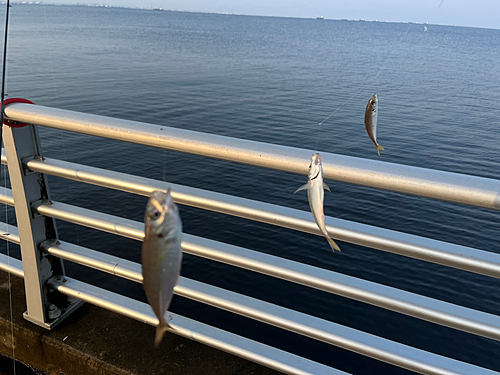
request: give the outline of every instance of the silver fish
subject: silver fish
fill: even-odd
[[[173,290],[178,281],[180,273],[182,257],[181,243],[182,239],[182,224],[178,209],[174,202],[169,189],[166,193],[162,191],[153,191],[147,204],[145,216],[145,236],[142,247],[142,263],[143,285],[149,303],[159,320],[156,332],[155,346],[159,345],[165,332],[170,328],[165,316],[173,296]]]
[[[324,211],[323,207],[324,195],[324,189],[330,191],[330,189],[323,180],[323,170],[321,160],[321,155],[318,153],[314,153],[309,168],[308,182],[296,190],[294,194],[302,190],[307,190],[309,203],[313,216],[319,228],[323,234],[325,236],[333,251],[341,251],[337,244],[331,239],[326,229],[324,221]]]
[[[372,140],[376,147],[378,155],[380,156],[380,150],[386,150],[377,143],[377,129],[378,107],[378,103],[377,94],[373,93],[367,105],[365,112],[365,117],[364,121],[366,130],[371,140]]]

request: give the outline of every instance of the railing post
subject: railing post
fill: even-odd
[[[77,300],[72,303],[68,301],[59,301],[55,302],[49,293],[47,282],[52,276],[65,274],[62,260],[41,251],[38,246],[45,241],[58,241],[58,236],[55,220],[35,213],[32,209],[32,205],[37,202],[50,202],[50,197],[47,178],[44,174],[29,171],[23,164],[32,159],[43,159],[42,157],[37,127],[32,125],[14,128],[9,126],[4,126],[4,143],[12,189],[20,241],[21,252],[24,274],[24,280],[27,310],[24,314],[25,319],[47,329],[51,329],[82,303]]]

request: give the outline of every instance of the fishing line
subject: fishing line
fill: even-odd
[[[322,121],[318,124],[319,129],[320,129],[322,124],[330,118],[334,114],[345,106],[353,98],[366,87],[374,82],[379,75],[382,69],[381,67],[378,72],[372,80],[367,83],[363,86],[350,97],[335,110],[330,114]],[[315,149],[314,153],[315,152],[317,151],[318,141],[319,134],[316,141]]]
[[[7,263],[9,297],[10,313],[12,346],[13,366],[13,371],[14,375],[16,375],[15,345],[14,344],[14,333],[13,314],[12,291],[11,277],[10,266],[10,253],[9,240],[6,241]],[[8,209],[7,204],[4,204],[5,208],[5,234],[7,237],[10,233],[8,231]],[[8,194],[7,193],[7,166],[1,165],[4,170],[4,195]]]
[[[165,182],[166,182],[167,167],[166,168],[167,160],[167,151],[165,148],[163,151],[163,156],[162,173],[162,181]]]
[[[4,110],[5,87],[6,67],[6,60],[7,46],[8,30],[8,26],[10,6],[10,0],[7,1],[5,28],[3,55],[2,76],[2,80],[0,98],[0,146],[2,143],[3,132]],[[0,176],[0,182],[1,180],[1,175]],[[1,167],[0,172],[1,173]]]
[[[5,30],[3,54],[2,76],[2,80],[0,98],[0,145],[2,144],[3,134],[4,111],[4,107],[6,76],[6,56],[7,52],[8,30],[10,7],[10,0],[7,0],[6,5],[6,11]],[[13,373],[16,375],[16,364],[15,355],[14,334],[13,313],[12,296],[12,288],[10,266],[10,249],[9,242],[7,239],[6,250],[7,254],[8,276],[9,302],[10,310],[11,332],[13,363]],[[4,190],[6,195],[7,189],[7,178],[6,167],[4,167]],[[5,223],[6,227],[6,233],[8,233],[8,208],[5,203],[6,221]],[[1,180],[1,175],[2,167],[0,167],[0,182]]]
[[[337,108],[331,113],[322,121],[318,124],[318,130],[322,129],[321,128],[321,125],[325,122],[337,112],[341,109],[347,104],[360,92],[369,85],[373,84],[376,79],[377,79],[381,72],[385,67],[385,63],[384,65],[380,67],[376,75],[368,82],[359,89]],[[318,146],[320,133],[319,130],[316,139],[314,153],[316,153]],[[407,29],[405,33],[404,32],[399,41],[400,43],[407,34],[411,26],[411,24],[409,24]]]

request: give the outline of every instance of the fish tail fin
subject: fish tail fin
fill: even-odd
[[[159,346],[165,333],[169,328],[173,328],[165,322],[163,323],[159,322],[161,323],[157,326],[156,332],[154,345],[157,347]]]
[[[376,147],[379,157],[380,155],[380,150],[385,151],[385,149],[381,146],[378,144],[377,143]]]
[[[337,251],[341,251],[339,247],[334,240],[333,241],[330,237],[326,237],[327,240],[329,244],[334,252]]]

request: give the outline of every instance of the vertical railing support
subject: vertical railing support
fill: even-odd
[[[46,175],[36,172],[31,172],[23,166],[23,162],[33,159],[42,159],[39,137],[37,127],[32,125],[14,128],[9,126],[4,126],[4,144],[12,189],[19,234],[24,274],[24,280],[27,308],[24,316],[27,320],[47,329],[51,329],[82,303],[78,300],[72,303],[66,300],[62,300],[59,294],[51,293],[46,282],[53,276],[60,275],[64,277],[64,266],[62,260],[40,251],[39,246],[43,241],[52,241],[56,242],[58,238],[55,220],[35,213],[32,209],[32,205],[36,202],[50,202],[50,197]]]

